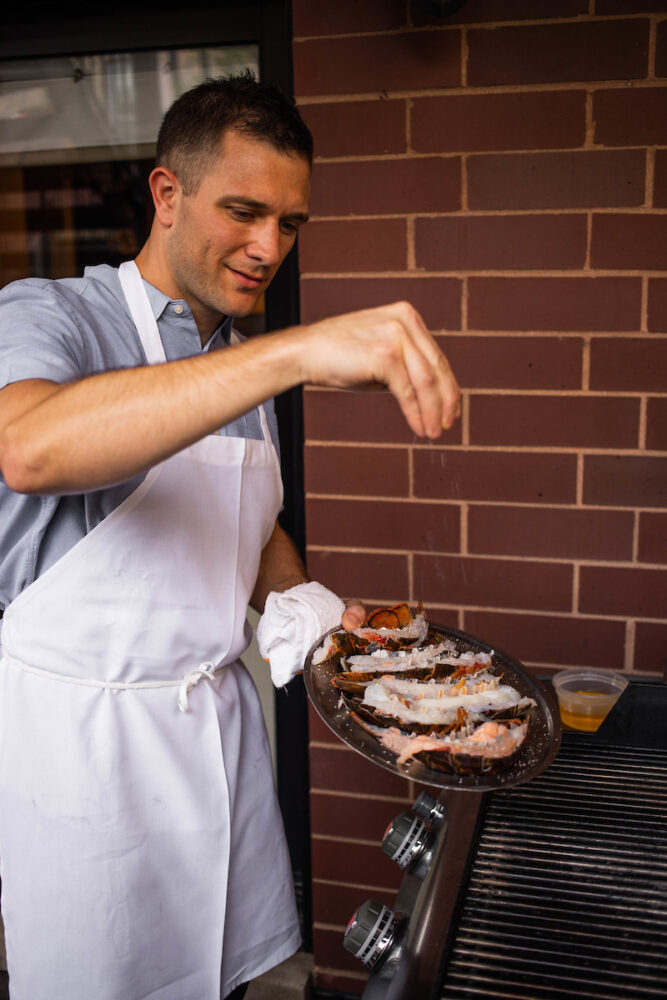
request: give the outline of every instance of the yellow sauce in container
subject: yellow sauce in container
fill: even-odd
[[[558,698],[561,720],[564,726],[580,731],[595,733],[627,685],[627,680],[619,674],[592,670],[563,670],[553,678],[553,685]]]

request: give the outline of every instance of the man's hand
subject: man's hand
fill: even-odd
[[[341,623],[344,629],[351,630],[362,627],[365,621],[367,612],[363,604],[357,600],[348,600],[345,602],[346,606],[341,619]]]
[[[356,389],[388,388],[396,398],[410,427],[419,436],[437,437],[460,415],[460,394],[457,382],[446,358],[427,329],[419,313],[406,301],[327,319],[299,329],[302,370],[300,381],[325,386]]]

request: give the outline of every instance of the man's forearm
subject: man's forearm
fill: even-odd
[[[40,380],[17,382],[0,392],[0,463],[7,484],[16,491],[38,493],[69,493],[99,488],[131,478],[228,423],[270,397],[294,385],[299,379],[295,338],[284,334],[260,338],[239,346],[173,362],[104,373],[63,385]]]
[[[129,479],[167,458],[273,396],[302,382],[338,388],[386,387],[394,394],[411,429],[418,435],[436,438],[460,413],[459,388],[446,359],[420,317],[407,303],[396,303],[270,334],[228,349],[159,365],[104,373],[62,386],[41,379],[15,383],[0,391],[0,467],[10,489],[28,493],[74,493],[98,488]]]
[[[310,580],[294,542],[277,522],[272,535],[263,551],[256,585],[250,599],[250,604],[259,614],[263,612],[266,599],[271,591],[281,592]]]

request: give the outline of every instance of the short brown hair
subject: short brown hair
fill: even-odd
[[[223,133],[229,128],[266,142],[282,152],[303,157],[312,165],[313,157],[313,138],[295,106],[273,85],[257,81],[250,70],[240,75],[208,79],[180,96],[166,112],[158,135],[156,151],[156,166],[166,166],[176,174],[186,195],[195,193],[211,159],[217,154]]]

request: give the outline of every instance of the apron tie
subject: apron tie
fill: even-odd
[[[214,663],[207,661],[202,664],[185,675],[180,685],[178,699],[178,707],[183,712],[189,711],[188,696],[190,692],[201,680],[205,678],[211,681],[216,679],[216,668]]]
[[[109,681],[63,675],[29,665],[15,657],[3,651],[2,662],[12,664],[26,672],[60,682],[87,687],[95,687],[111,690],[131,690],[154,689],[179,686],[178,707],[183,712],[189,711],[188,698],[189,693],[202,679],[215,680],[225,665],[216,665],[212,662],[208,661],[187,673],[181,681],[175,680],[133,682]]]

